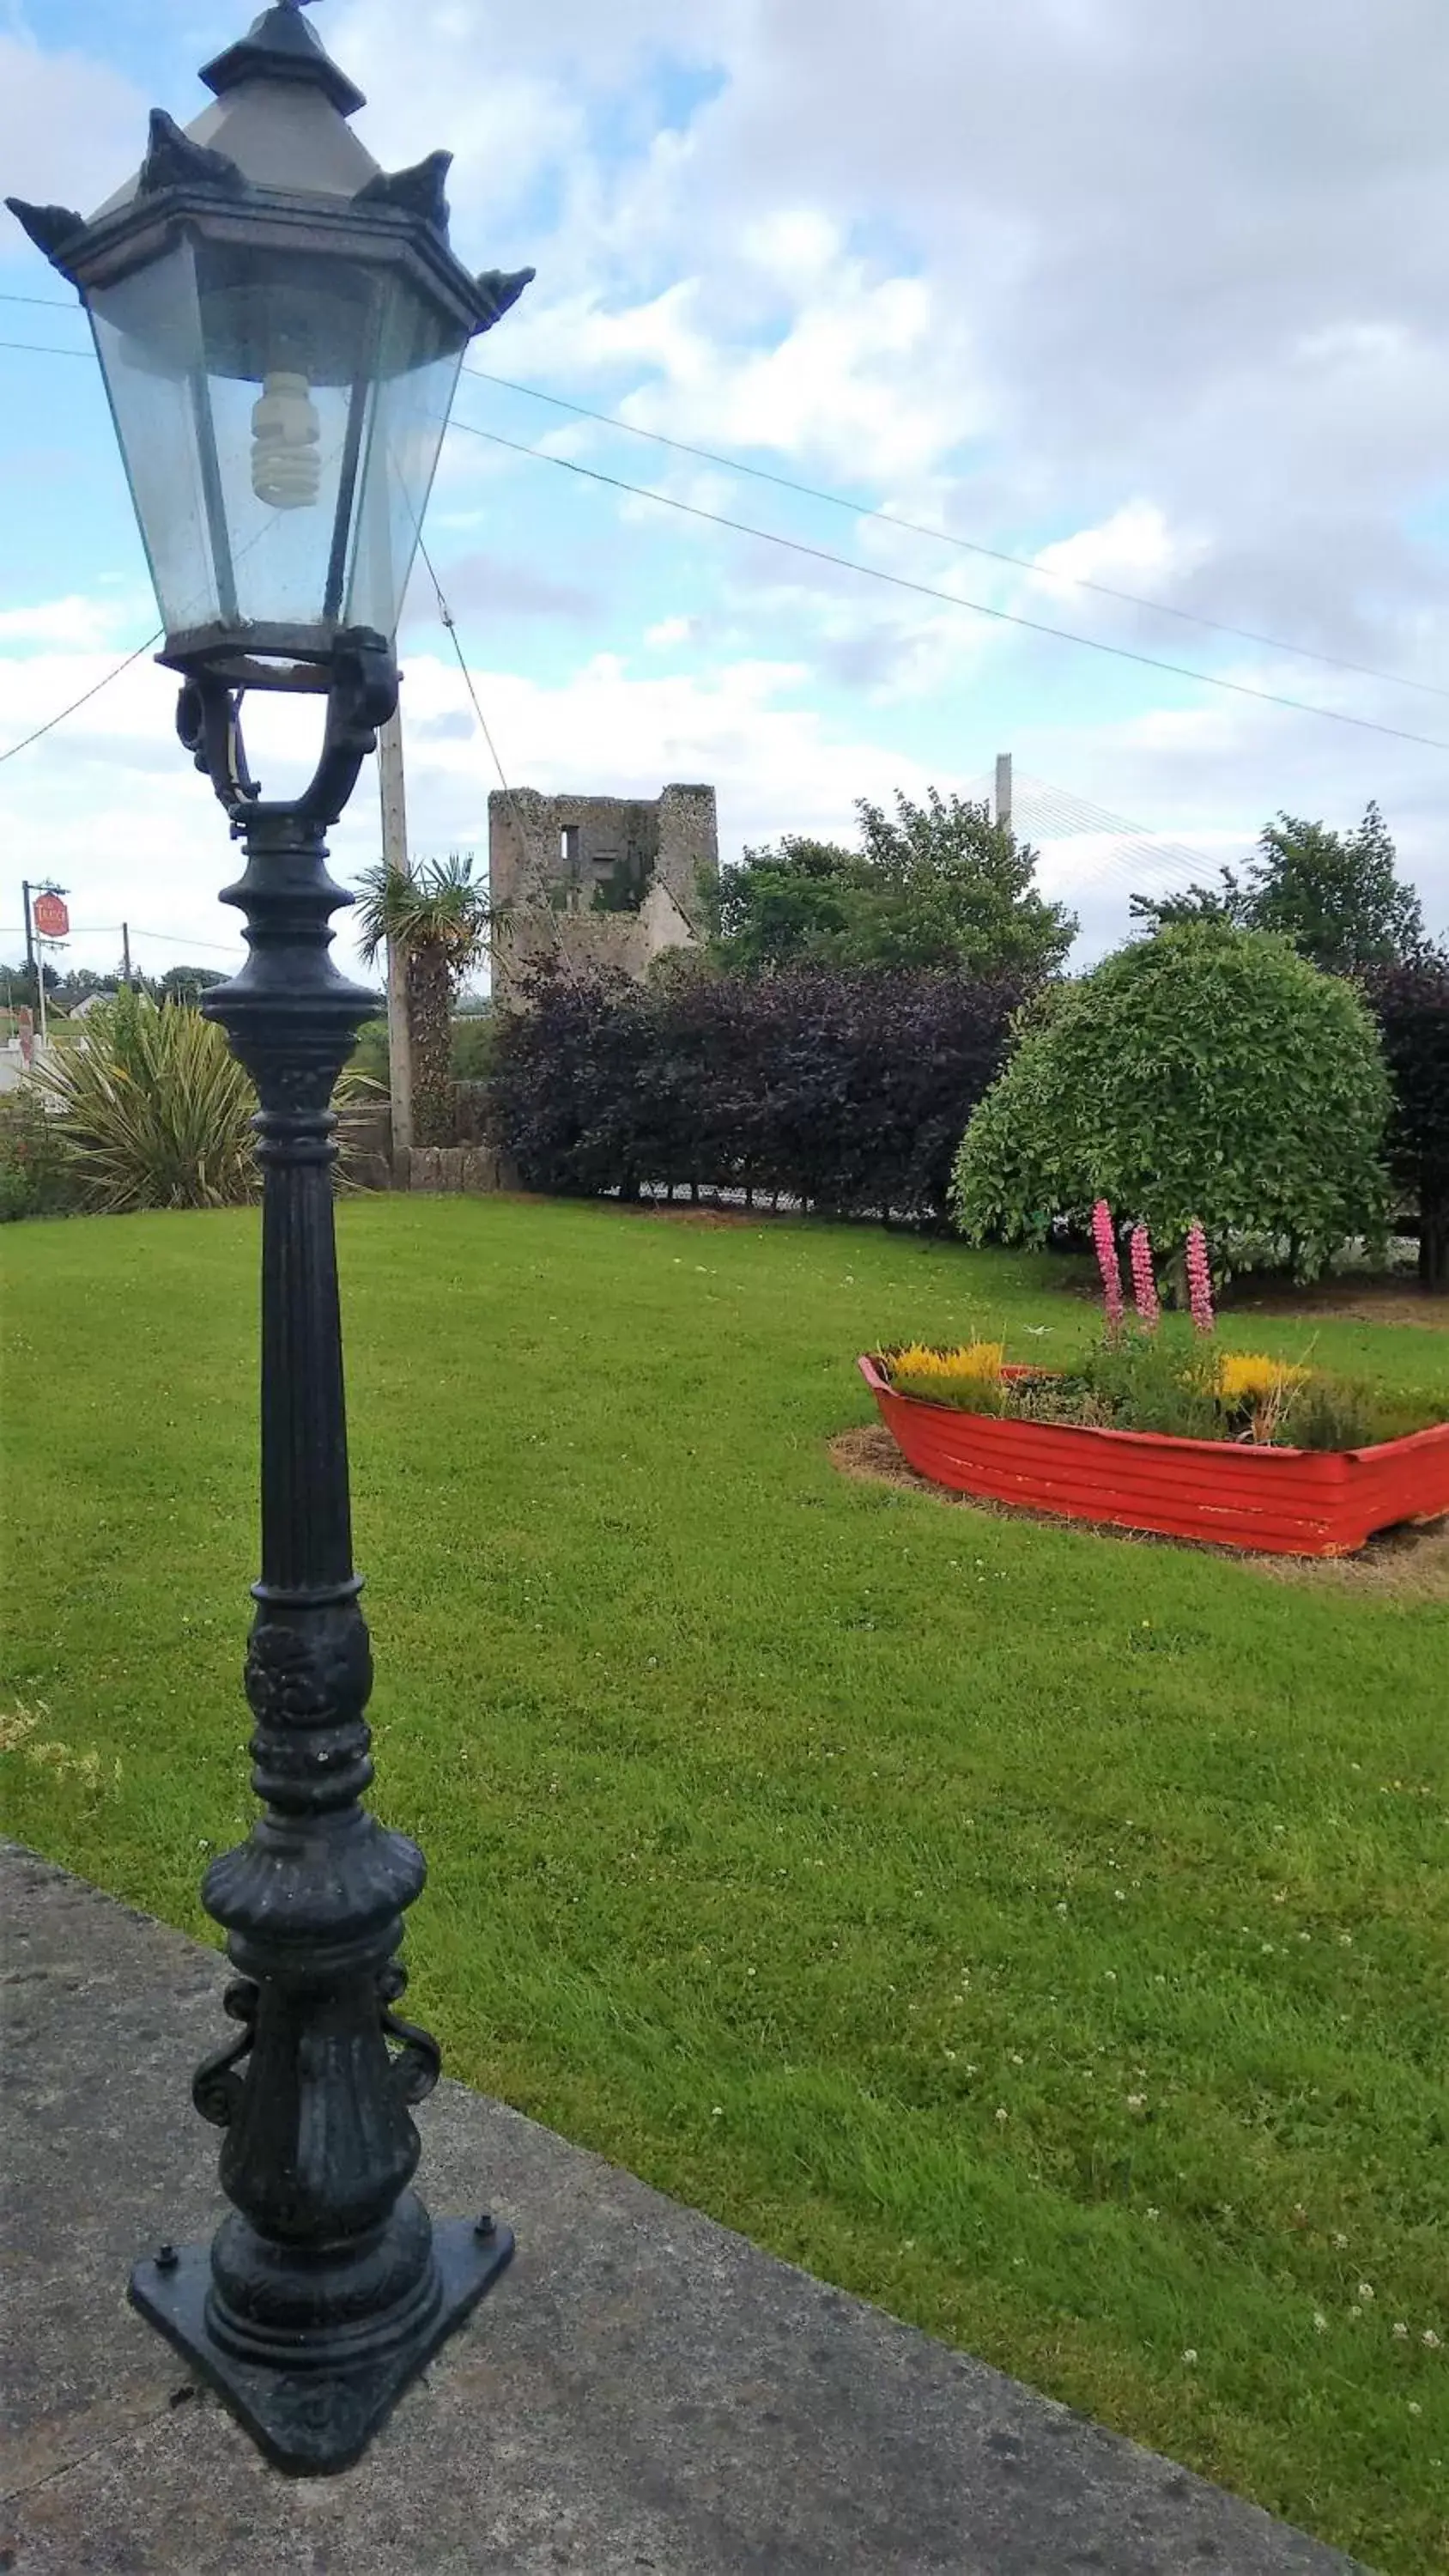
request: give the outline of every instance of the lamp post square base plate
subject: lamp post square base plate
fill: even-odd
[[[245,2364],[214,2341],[204,2310],[211,2281],[211,2245],[182,2247],[170,2263],[142,2260],[131,2274],[129,2300],[217,2393],[273,2466],[292,2477],[332,2474],[354,2465],[403,2392],[508,2266],[514,2251],[514,2235],[501,2225],[485,2236],[468,2219],[433,2223],[433,2251],[442,2282],[442,2303],[413,2340],[371,2365],[333,2374],[322,2368],[287,2371]]]

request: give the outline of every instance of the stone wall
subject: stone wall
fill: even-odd
[[[489,801],[491,894],[502,917],[495,940],[494,983],[499,1001],[516,1005],[531,968],[562,959],[577,974],[612,970],[640,979],[654,957],[672,948],[696,945],[703,936],[718,865],[717,808],[713,787],[674,784],[653,801],[567,795],[548,797],[530,789],[493,792]]]
[[[352,1103],[338,1111],[337,1137],[344,1179],[352,1186],[367,1189],[386,1189],[392,1186],[392,1124],[389,1104],[385,1100],[374,1103]]]
[[[415,1148],[395,1158],[393,1180],[395,1187],[428,1194],[489,1194],[518,1187],[516,1176],[496,1150],[485,1145],[444,1148]]]
[[[488,1132],[482,1104],[483,1085],[459,1085],[459,1143],[447,1148],[419,1148],[393,1152],[390,1110],[385,1103],[349,1106],[338,1113],[338,1134],[345,1180],[353,1189],[482,1194],[518,1188],[517,1177]]]

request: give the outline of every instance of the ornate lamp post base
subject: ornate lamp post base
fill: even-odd
[[[214,2389],[275,2468],[295,2476],[334,2474],[354,2464],[404,2391],[505,2270],[515,2250],[512,2232],[490,2220],[436,2222],[432,2228],[432,2279],[421,2308],[409,2301],[411,2319],[390,2347],[362,2361],[348,2356],[345,2328],[333,2338],[311,2334],[290,2360],[247,2361],[218,2337],[212,2324],[213,2252],[209,2244],[167,2249],[135,2266],[130,2282],[130,2301]]]

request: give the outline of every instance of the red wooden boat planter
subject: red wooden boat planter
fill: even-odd
[[[863,1355],[858,1365],[905,1459],[918,1473],[943,1487],[1042,1512],[1259,1552],[1326,1557],[1353,1553],[1379,1529],[1449,1514],[1449,1422],[1362,1450],[1322,1452],[1047,1423],[967,1412],[895,1392],[873,1359]],[[1007,1367],[1008,1378],[1047,1373]]]

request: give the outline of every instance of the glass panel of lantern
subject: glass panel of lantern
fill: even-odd
[[[469,329],[432,302],[392,260],[184,238],[155,262],[88,296],[93,329],[170,647],[220,632],[258,645],[324,652],[340,627],[359,626],[394,635]]]

